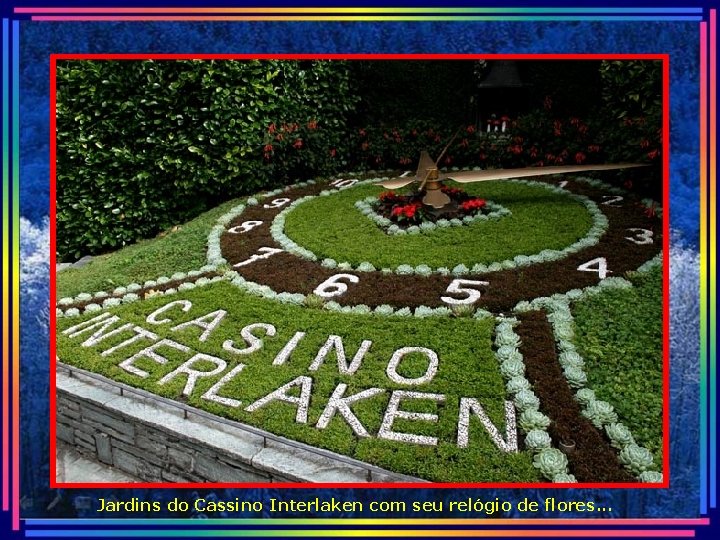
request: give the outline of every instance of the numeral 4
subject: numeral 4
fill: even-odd
[[[604,257],[600,257],[589,261],[577,267],[577,271],[592,272],[597,272],[600,278],[604,280],[608,273],[612,273],[607,267],[607,262]]]
[[[481,298],[481,292],[478,290],[470,287],[488,286],[490,282],[464,279],[454,279],[449,285],[446,290],[447,293],[464,295],[466,297],[459,299],[442,295],[441,300],[446,303],[451,305],[458,304],[472,304]]]

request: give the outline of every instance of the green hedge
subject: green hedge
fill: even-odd
[[[68,259],[118,248],[184,221],[223,200],[282,184],[293,178],[330,173],[342,168],[347,117],[357,101],[349,88],[347,63],[334,61],[117,61],[62,61],[57,67],[57,248],[61,258]]]

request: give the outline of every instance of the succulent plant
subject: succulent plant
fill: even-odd
[[[496,353],[501,362],[512,360],[514,360],[522,362],[522,355],[516,347],[509,345],[499,347]]]
[[[533,462],[533,466],[539,469],[542,475],[551,480],[560,474],[566,473],[568,463],[567,458],[560,450],[552,448],[546,448],[537,453],[534,457]]]
[[[118,298],[107,298],[103,300],[102,307],[105,308],[113,307],[117,306],[121,304],[121,300]]]
[[[580,368],[584,367],[585,363],[583,358],[575,350],[563,351],[559,356],[559,361],[562,367],[566,368],[569,367],[575,367]]]
[[[396,274],[401,275],[412,275],[414,272],[414,268],[411,266],[407,264],[402,264],[398,266],[396,270]]]
[[[620,461],[628,467],[633,472],[638,475],[649,469],[653,464],[653,456],[649,450],[636,444],[629,444],[620,451],[619,457]]]
[[[511,328],[509,331],[499,332],[496,335],[495,339],[495,343],[500,347],[508,346],[516,348],[520,345],[520,338]]]
[[[377,306],[374,311],[376,314],[383,315],[391,315],[395,309],[391,306],[386,304],[382,304],[384,305]]]
[[[431,308],[427,306],[418,306],[414,311],[414,316],[420,318],[425,318],[433,315],[435,311]]]
[[[569,366],[564,368],[564,375],[567,381],[569,386],[576,389],[584,387],[587,383],[587,377],[585,373],[580,367]]]
[[[590,402],[582,412],[582,414],[592,422],[594,426],[601,430],[604,425],[617,422],[618,418],[612,406],[608,402],[596,400]]]
[[[467,266],[463,264],[459,264],[452,269],[452,274],[455,275],[463,275],[468,274],[469,270]]]
[[[533,429],[526,434],[525,441],[525,446],[532,451],[536,452],[546,448],[551,448],[551,439],[549,435],[546,431],[538,429]]]
[[[357,269],[360,271],[365,272],[372,272],[376,271],[376,268],[369,262],[363,262],[358,265]]]
[[[530,389],[531,387],[530,383],[525,377],[521,376],[514,376],[508,380],[506,385],[506,389],[509,394],[515,394],[522,390]]]
[[[605,426],[605,430],[611,442],[612,446],[620,450],[631,444],[635,444],[635,441],[629,429],[621,423],[612,423]]]
[[[577,480],[574,475],[562,472],[555,475],[552,479],[552,483],[577,483]]]
[[[517,376],[522,376],[524,373],[524,363],[518,359],[513,358],[503,361],[500,366],[500,370],[502,374],[506,379],[510,379]]]
[[[652,471],[647,470],[642,472],[638,477],[641,482],[650,483],[663,483],[663,476],[660,472]]]
[[[540,404],[539,400],[532,390],[526,389],[518,392],[514,397],[514,402],[516,406],[520,411],[533,410],[537,410]]]

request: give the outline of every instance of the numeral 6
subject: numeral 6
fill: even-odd
[[[335,274],[320,284],[313,292],[319,296],[324,298],[328,298],[342,295],[347,291],[348,285],[340,280],[344,279],[351,283],[357,283],[361,280],[357,276],[350,274],[346,274]]]

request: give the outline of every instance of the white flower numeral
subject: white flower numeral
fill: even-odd
[[[567,186],[568,182],[567,180],[563,180],[558,183],[558,186],[561,188],[565,188]]]
[[[614,196],[606,195],[601,198],[605,199],[601,204],[608,206],[616,207],[621,205],[615,204],[621,202],[624,198],[621,196]]]
[[[359,181],[356,179],[338,179],[330,183],[332,185],[339,188],[345,187],[349,187],[357,183]]]
[[[264,204],[263,207],[267,209],[274,208],[279,208],[290,202],[291,199],[287,198],[276,198],[278,199],[274,199],[268,204]]]
[[[634,237],[626,237],[624,238],[638,245],[653,244],[653,231],[641,228],[628,228],[627,230],[634,233]]]
[[[264,221],[258,221],[252,220],[254,221],[246,221],[237,226],[228,229],[228,233],[237,234],[245,233],[262,224]]]
[[[462,279],[454,279],[447,288],[445,292],[456,294],[461,294],[467,297],[460,299],[445,296],[441,297],[442,301],[448,304],[472,304],[481,298],[481,292],[471,287],[487,286],[490,282]]]
[[[258,252],[263,254],[253,254],[250,258],[238,263],[232,266],[237,267],[244,266],[258,260],[266,259],[275,254],[280,253],[283,251],[282,249],[266,247],[259,247]]]
[[[608,273],[611,273],[611,271],[607,269],[607,262],[604,257],[600,257],[589,261],[577,267],[577,271],[592,272],[597,272],[600,278],[601,279],[605,279]]]
[[[313,292],[319,296],[324,298],[328,298],[342,295],[347,291],[348,285],[339,280],[344,279],[351,283],[357,283],[361,280],[356,275],[342,273],[340,274],[335,274],[320,284]]]

